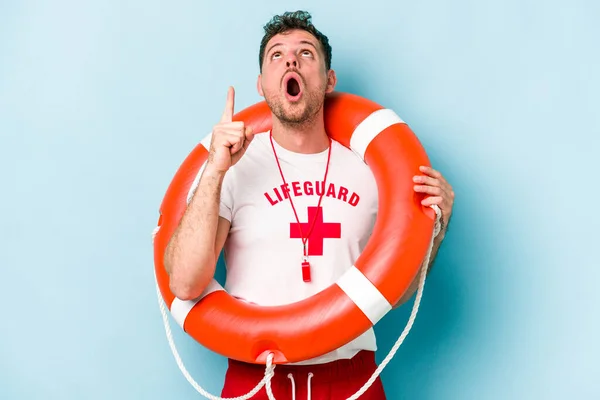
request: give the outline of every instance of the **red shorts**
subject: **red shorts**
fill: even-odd
[[[275,374],[271,380],[271,386],[274,397],[278,400],[344,400],[358,391],[371,376],[377,367],[375,360],[375,353],[370,351],[361,351],[354,358],[335,361],[323,364],[309,365],[276,365]],[[249,364],[229,359],[229,364],[221,397],[235,397],[244,395],[254,388],[264,377],[265,369],[264,365]],[[381,378],[379,377],[360,398],[362,400],[386,400]],[[257,400],[269,400],[264,386],[252,399]]]

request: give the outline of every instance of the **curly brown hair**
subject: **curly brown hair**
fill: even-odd
[[[311,14],[305,11],[297,10],[299,11],[286,12],[281,15],[275,15],[264,27],[265,33],[261,41],[259,53],[259,65],[261,73],[265,49],[267,44],[271,38],[278,34],[295,29],[299,29],[304,30],[312,34],[320,42],[325,58],[325,62],[327,70],[331,69],[332,49],[326,36],[314,27],[311,21],[312,17]]]

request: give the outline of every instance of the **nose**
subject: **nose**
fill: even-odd
[[[291,50],[285,53],[287,54],[285,55],[286,59],[286,64],[287,68],[294,67],[294,68],[298,67],[298,60],[295,51]]]

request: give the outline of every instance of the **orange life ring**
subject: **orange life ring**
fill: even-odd
[[[164,196],[154,238],[155,275],[160,292],[171,313],[184,331],[205,347],[224,356],[246,362],[265,364],[268,354],[273,353],[273,364],[298,362],[325,354],[356,338],[378,322],[403,295],[419,271],[431,243],[436,215],[432,209],[421,205],[422,196],[414,192],[412,177],[419,172],[419,165],[429,165],[427,154],[416,136],[394,112],[357,95],[336,92],[329,95],[325,102],[325,128],[330,136],[362,157],[375,175],[379,196],[379,211],[371,238],[359,258],[337,282],[311,297],[295,303],[272,307],[260,307],[233,298],[215,280],[199,299],[188,301],[177,300],[169,288],[169,277],[163,265],[164,251],[186,208],[188,200],[208,155],[210,135],[193,149],[177,171]],[[235,115],[233,119],[252,127],[255,133],[271,129],[271,111],[264,101],[249,107]]]

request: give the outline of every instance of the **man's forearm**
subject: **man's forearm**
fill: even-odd
[[[190,299],[199,296],[204,289],[210,282],[214,275],[216,262],[215,243],[219,217],[219,211],[220,195],[224,174],[207,168],[203,173],[197,188],[188,206],[165,251],[164,264],[166,269],[170,276],[170,285],[173,292],[179,299]]]

